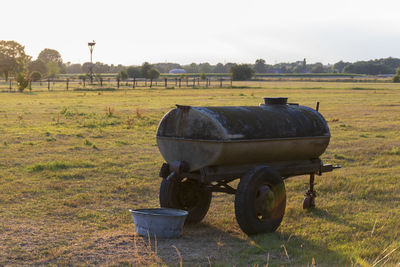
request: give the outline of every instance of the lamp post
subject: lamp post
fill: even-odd
[[[92,55],[95,44],[96,44],[94,40],[93,41],[88,43],[88,45],[90,52],[90,79],[91,84],[93,84],[93,68]]]

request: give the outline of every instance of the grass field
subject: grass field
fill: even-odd
[[[284,265],[353,266],[400,266],[400,84],[352,83],[254,82],[250,83],[235,83],[233,89],[143,89],[103,92],[76,92],[0,93],[0,265],[65,265],[107,264],[114,265],[176,264],[193,265],[259,265],[280,266]],[[322,158],[325,163],[341,164],[343,168],[316,178],[317,208],[311,211],[303,211],[301,206],[308,180],[307,176],[288,179],[286,185],[288,198],[285,218],[276,232],[249,238],[242,233],[234,218],[233,195],[214,194],[209,213],[201,224],[185,226],[183,236],[177,239],[163,240],[149,240],[136,236],[128,208],[158,207],[159,167],[164,162],[158,151],[155,138],[157,124],[164,114],[176,104],[200,106],[213,105],[258,105],[264,96],[287,96],[290,101],[313,107],[320,101],[320,111],[329,123],[332,136],[330,145]]]

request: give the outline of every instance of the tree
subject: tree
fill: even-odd
[[[150,75],[150,71],[152,67],[152,65],[147,62],[144,62],[141,67],[141,71],[142,77],[146,78],[150,78],[149,75]]]
[[[47,69],[46,65],[41,59],[37,59],[37,60],[29,62],[27,67],[29,72],[33,72],[35,71],[41,73],[42,75],[47,74]]]
[[[214,73],[225,73],[229,72],[227,68],[221,63],[219,63],[215,66],[214,71]]]
[[[30,76],[30,80],[33,81],[38,81],[42,78],[42,74],[38,71],[35,71],[31,72],[29,76]]]
[[[311,72],[314,73],[324,73],[325,71],[322,63],[315,63],[311,68]]]
[[[148,73],[148,77],[151,79],[156,79],[160,76],[160,72],[155,68],[151,68]]]
[[[121,70],[118,74],[118,78],[122,80],[126,80],[128,78],[128,74],[126,70]]]
[[[392,81],[395,83],[400,83],[400,68],[397,68],[396,71],[396,75],[392,77]]]
[[[151,68],[148,72],[148,76],[151,80],[150,87],[152,87],[152,85],[153,79],[157,79],[160,75],[160,73],[157,69],[153,68]]]
[[[97,62],[93,64],[93,72],[96,73],[108,73],[110,69],[110,67],[106,64],[99,62]]]
[[[203,63],[199,64],[199,72],[202,73],[212,73],[213,69],[213,68],[210,64],[206,62],[207,63]]]
[[[23,92],[25,88],[29,85],[29,81],[28,77],[27,77],[25,72],[18,72],[15,77],[18,85],[18,90],[21,92]]]
[[[53,61],[46,63],[47,71],[47,77],[51,78],[55,78],[57,74],[61,73],[60,72],[60,69],[58,63],[54,61]]]
[[[342,73],[344,68],[352,63],[347,62],[343,62],[342,60],[336,63],[332,66],[332,70],[335,72]]]
[[[131,66],[127,68],[127,71],[128,77],[133,78],[142,78],[141,68],[136,66]]]
[[[170,70],[175,69],[182,69],[181,65],[176,63],[155,63],[157,64],[153,64],[153,67],[160,71],[160,73],[168,73]]]
[[[344,73],[349,73],[366,74],[371,75],[384,74],[388,74],[393,73],[393,71],[389,66],[381,64],[378,62],[364,61],[360,61],[351,64],[345,67],[343,70]]]
[[[91,64],[90,62],[86,62],[82,64],[82,73],[88,73],[90,72],[90,68]]]
[[[25,54],[24,47],[20,44],[14,41],[8,41],[0,40],[0,72],[4,74],[7,81],[10,73],[17,73],[23,71],[26,64],[31,58]]]
[[[38,59],[42,60],[46,65],[51,62],[56,62],[58,65],[59,69],[59,73],[65,73],[66,71],[66,67],[63,63],[63,61],[61,55],[58,51],[53,49],[46,48],[40,52],[38,56]]]
[[[57,51],[53,49],[46,48],[40,52],[37,58],[41,60],[46,64],[50,62],[54,62],[61,63],[62,65],[62,61],[61,54]]]
[[[303,65],[298,65],[294,67],[293,70],[294,73],[303,73],[304,72],[304,68]]]
[[[280,66],[279,71],[281,73],[287,73],[288,71],[288,70],[287,66],[283,65],[284,66]]]
[[[73,64],[67,63],[66,68],[66,73],[74,74],[81,73],[82,73],[82,65],[78,63],[77,64]]]
[[[233,63],[226,63],[225,66],[225,68],[229,74],[231,68],[237,64]]]
[[[187,73],[199,73],[199,67],[196,63],[192,63],[189,65],[184,66],[184,70],[185,69]]]
[[[235,80],[242,81],[251,79],[254,73],[254,70],[247,64],[242,64],[238,65],[235,65],[231,67],[230,71],[232,75],[232,79]]]
[[[257,59],[255,62],[255,64],[254,69],[256,73],[266,73],[267,68],[266,67],[265,60],[263,59]]]

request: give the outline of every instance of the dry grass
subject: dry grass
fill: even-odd
[[[397,265],[400,261],[400,208],[400,84],[290,82],[235,83],[246,88],[222,89],[147,89],[95,92],[76,92],[1,93],[0,102],[0,237],[0,265],[54,264],[67,265],[105,264],[110,265],[189,265],[199,264],[208,265],[307,265],[329,266],[336,265]],[[288,198],[286,214],[282,224],[276,233],[249,238],[241,232],[234,218],[233,195],[214,194],[210,210],[202,224],[185,226],[184,235],[178,239],[150,241],[135,235],[129,208],[158,207],[159,167],[163,161],[156,146],[155,133],[159,121],[165,113],[176,104],[195,105],[257,105],[263,96],[288,96],[290,101],[313,107],[320,100],[320,111],[328,121],[333,135],[327,152],[323,156],[323,161],[344,165],[342,169],[317,177],[317,210],[306,212],[300,209],[308,177],[290,178],[286,183]]]

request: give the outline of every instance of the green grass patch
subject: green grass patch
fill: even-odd
[[[72,162],[66,161],[51,161],[53,162],[39,163],[38,163],[28,166],[27,169],[30,172],[38,172],[47,170],[50,171],[56,171],[69,169],[74,168],[92,168],[96,165],[89,163]]]
[[[394,147],[387,153],[390,155],[400,155],[400,147]]]

